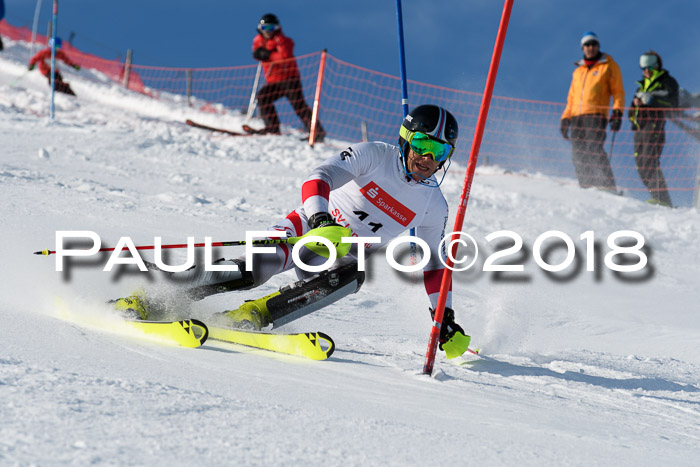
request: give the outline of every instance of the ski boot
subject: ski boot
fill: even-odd
[[[142,290],[138,290],[128,297],[120,298],[113,300],[109,300],[108,303],[113,305],[114,309],[120,313],[125,319],[134,320],[147,320],[148,316],[147,305],[147,301],[145,297],[145,292]]]
[[[249,300],[242,304],[239,308],[214,314],[215,321],[227,327],[231,327],[241,329],[258,331],[267,326],[272,322],[266,302],[271,298],[280,294],[280,292],[274,292],[274,293],[256,300]]]
[[[659,199],[653,198],[651,198],[646,201],[647,204],[653,205],[657,205],[670,208],[673,207],[671,203],[663,201]]]

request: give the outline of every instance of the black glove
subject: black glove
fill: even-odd
[[[312,230],[317,228],[324,227],[334,226],[339,225],[335,221],[332,215],[326,212],[318,212],[310,217],[308,220],[308,225]]]
[[[457,332],[464,334],[464,329],[454,321],[454,312],[450,307],[445,307],[443,317],[442,325],[440,329],[439,346],[440,350],[443,350],[442,344],[443,344],[450,340],[455,334]],[[434,320],[435,311],[430,307],[431,318]]]
[[[270,50],[264,47],[260,47],[253,52],[253,57],[257,60],[264,61],[269,59],[271,52]]]
[[[30,71],[34,69],[35,68],[35,64],[32,64],[28,66],[28,70]]]
[[[568,134],[570,124],[570,120],[569,118],[565,118],[561,120],[560,125],[560,131],[563,138],[567,140],[569,139],[569,135]]]
[[[610,119],[610,129],[614,132],[616,132],[620,130],[622,123],[622,111],[618,109],[614,109],[612,113]]]

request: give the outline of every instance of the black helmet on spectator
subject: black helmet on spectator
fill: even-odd
[[[269,13],[262,16],[258,24],[257,29],[260,33],[264,32],[277,32],[280,28],[280,24],[279,20],[276,15]]]

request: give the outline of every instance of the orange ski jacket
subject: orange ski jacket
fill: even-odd
[[[623,110],[625,105],[625,93],[620,69],[618,65],[609,55],[602,53],[601,58],[589,68],[582,59],[574,64],[578,67],[573,71],[571,86],[568,94],[567,105],[561,118],[566,119],[576,116],[592,114],[601,114],[607,117],[610,109],[610,98],[613,97],[613,109]]]

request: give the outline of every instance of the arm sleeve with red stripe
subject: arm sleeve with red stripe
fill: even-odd
[[[440,243],[444,236],[444,232],[448,217],[448,207],[446,202],[440,193],[436,189],[435,201],[430,203],[428,211],[422,224],[416,228],[416,235],[427,243],[430,247],[430,260],[424,268],[424,283],[432,308],[436,308],[443,275],[445,268],[443,263],[440,258],[444,261],[446,257],[446,252],[444,248],[440,248]],[[451,307],[452,289],[452,285],[450,281],[446,304],[447,307]]]
[[[331,191],[344,185],[358,176],[371,170],[374,161],[379,161],[378,157],[383,157],[382,147],[374,143],[359,143],[328,159],[310,173],[302,187],[302,200],[305,213],[308,217],[320,212],[328,212],[328,201]]]

